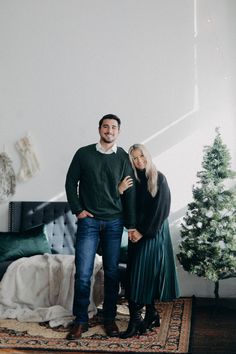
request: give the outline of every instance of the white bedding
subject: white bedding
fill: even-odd
[[[43,322],[48,321],[51,327],[62,325],[66,326],[73,318],[72,314],[72,310],[74,287],[74,256],[70,255],[53,255],[46,254],[42,255],[38,255],[27,258],[21,258],[14,262],[9,266],[0,283],[0,319],[13,318],[23,322]],[[93,287],[97,285],[94,280],[98,271],[102,269],[102,263],[101,256],[96,255],[93,276],[91,280],[91,295],[93,292]],[[89,316],[92,317],[97,311],[95,304],[97,300],[90,297]]]

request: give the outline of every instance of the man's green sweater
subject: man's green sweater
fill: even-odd
[[[119,146],[116,153],[104,154],[96,150],[96,144],[92,144],[81,148],[76,152],[68,169],[66,180],[66,188],[67,198],[73,213],[77,215],[83,210],[86,210],[93,214],[95,218],[103,220],[111,220],[117,218],[124,217],[124,223],[127,228],[131,228],[135,227],[135,187],[130,187],[121,197],[118,190],[118,184],[125,176],[129,175],[133,177],[133,171],[127,153]]]

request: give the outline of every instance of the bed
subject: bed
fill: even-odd
[[[74,274],[74,246],[76,230],[76,218],[71,212],[68,202],[22,201],[14,201],[9,203],[9,227],[8,232],[0,232],[0,319],[9,318],[14,318],[20,321],[31,322],[48,322],[53,327],[60,325],[66,326],[73,318],[72,313]],[[92,281],[89,311],[90,318],[96,313],[97,307],[102,300],[103,292],[103,274],[101,257],[98,253],[96,256]]]

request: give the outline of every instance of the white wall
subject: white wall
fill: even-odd
[[[234,142],[236,105],[235,100],[236,25],[235,21],[236,9],[236,0],[149,0],[145,1],[137,0],[43,0],[0,0],[0,151],[4,148],[12,160],[15,171],[19,172],[21,164],[20,158],[14,144],[29,131],[34,143],[34,148],[41,165],[40,172],[27,182],[18,182],[16,192],[12,200],[65,200],[64,183],[67,168],[76,149],[81,146],[98,140],[97,128],[100,117],[107,113],[115,113],[122,118],[122,129],[119,142],[125,149],[135,142],[144,142],[151,151],[158,168],[166,174],[172,191],[172,209],[170,219],[174,247],[177,252],[179,240],[179,221],[192,197],[192,186],[196,180],[196,174],[201,166],[203,145],[212,144],[215,126],[220,126],[223,139],[229,148],[232,156],[232,168],[236,169],[236,154]],[[178,265],[182,295],[213,296],[213,283],[187,273]],[[220,282],[220,296],[235,297],[235,279]],[[5,231],[7,227],[7,202],[0,205],[0,230]]]

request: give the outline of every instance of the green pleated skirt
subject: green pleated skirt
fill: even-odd
[[[128,255],[128,264],[127,273],[128,277],[127,288],[127,295],[130,300],[140,304],[149,304],[153,302],[153,300],[166,301],[170,301],[179,297],[179,288],[174,255],[169,228],[168,220],[166,219],[157,234],[155,238],[149,239],[142,239],[136,243],[129,242]]]

